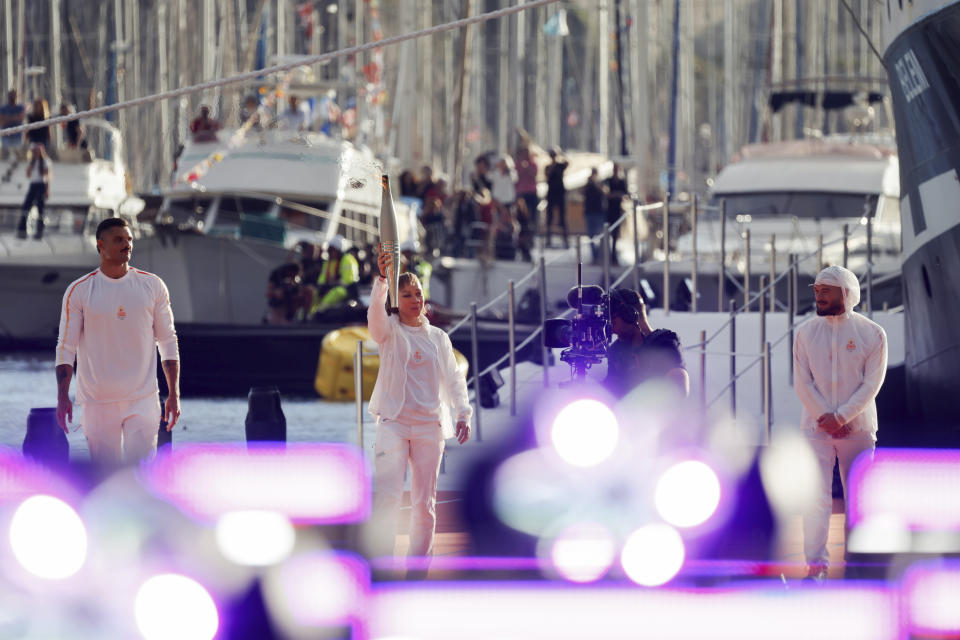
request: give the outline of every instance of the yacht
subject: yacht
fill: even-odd
[[[42,239],[33,239],[37,216],[35,208],[28,215],[28,239],[17,238],[16,230],[28,185],[24,158],[12,157],[0,161],[0,300],[0,344],[47,343],[56,339],[62,297],[67,284],[96,267],[99,262],[92,233],[101,218],[117,215],[133,218],[144,208],[143,200],[129,194],[127,170],[122,161],[123,154],[122,139],[119,130],[105,120],[91,118],[82,120],[92,147],[84,153],[77,149],[62,149],[51,155],[50,165],[52,177],[45,212],[46,227]],[[103,140],[102,146],[93,143]]]
[[[959,392],[960,309],[955,297],[960,289],[960,216],[955,204],[960,201],[960,116],[955,53],[960,44],[960,2],[941,0],[914,0],[910,2],[887,2],[884,14],[882,50],[893,102],[900,167],[903,258],[902,264],[905,320],[905,364],[906,396],[915,444],[959,444],[960,424],[953,400]]]
[[[716,270],[722,259],[727,275],[724,298],[736,298],[743,281],[749,276],[751,290],[757,291],[759,277],[771,273],[770,255],[774,255],[773,274],[781,274],[788,268],[790,257],[815,255],[822,239],[821,265],[846,265],[866,282],[868,269],[875,285],[870,304],[895,306],[901,303],[899,279],[900,252],[899,165],[895,142],[890,134],[861,132],[824,135],[812,131],[804,139],[750,144],[741,149],[711,182],[707,208],[699,213],[697,234],[698,272],[698,290],[706,309],[716,309],[718,279]],[[675,270],[682,279],[692,270],[693,240],[692,229],[677,239]],[[837,108],[872,109],[865,97],[882,102],[881,93],[847,92],[848,101],[838,100],[842,92],[832,92]],[[800,293],[804,294],[819,268],[815,258],[798,262]],[[771,93],[770,102],[779,106],[791,99],[803,103],[815,96],[795,91]],[[779,282],[777,296],[785,301],[786,281]],[[811,297],[800,295],[802,305]],[[690,300],[680,295],[677,304]]]

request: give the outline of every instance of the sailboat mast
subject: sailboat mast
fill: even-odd
[[[668,186],[668,196],[676,196],[676,169],[678,90],[679,60],[680,18],[681,0],[674,0],[672,63],[670,117],[667,164]]]
[[[51,68],[50,82],[51,92],[51,108],[54,108],[54,104],[58,105],[63,102],[61,79],[61,36],[60,21],[61,15],[60,4],[60,0],[50,0],[51,30],[51,41],[50,46]]]
[[[14,51],[13,28],[12,0],[4,0],[4,37],[5,67],[6,73],[4,77],[5,83],[3,88],[6,89],[14,85]]]
[[[18,0],[17,16],[18,34],[17,44],[18,48],[16,73],[17,77],[16,86],[21,100],[26,100],[25,91],[26,76],[25,72],[26,62],[25,56],[26,52],[25,23],[25,0]]]
[[[157,4],[157,30],[158,36],[157,40],[158,52],[158,90],[163,93],[169,89],[168,66],[168,6],[166,0],[161,0]],[[172,159],[171,146],[172,133],[171,129],[170,106],[169,100],[162,100],[160,104],[160,127],[161,131],[160,148],[159,176],[166,176],[168,163]]]
[[[600,0],[599,10],[598,41],[599,52],[598,59],[598,88],[599,110],[599,124],[598,151],[603,157],[609,156],[609,35],[610,28],[609,19],[609,0]]]

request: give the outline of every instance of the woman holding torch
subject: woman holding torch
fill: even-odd
[[[425,577],[428,558],[432,554],[436,517],[436,498],[439,470],[445,439],[455,437],[461,445],[469,439],[472,408],[469,403],[465,377],[458,371],[452,345],[446,333],[430,324],[425,315],[422,288],[415,274],[408,272],[399,274],[397,304],[388,310],[388,275],[394,264],[394,256],[381,250],[378,261],[380,276],[374,281],[368,313],[368,329],[379,346],[380,367],[369,405],[377,424],[374,463],[373,531],[376,541],[374,555],[392,555],[395,540],[396,520],[404,487],[404,476],[408,461],[411,466],[411,516],[409,557],[424,557],[422,564],[408,571],[407,578]]]

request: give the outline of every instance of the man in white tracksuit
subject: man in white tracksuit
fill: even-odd
[[[887,366],[887,338],[882,327],[853,310],[860,300],[859,282],[852,272],[838,265],[824,268],[817,276],[814,285],[817,315],[799,327],[794,344],[795,390],[803,405],[801,427],[819,461],[821,489],[816,505],[804,517],[804,550],[809,570],[808,577],[821,582],[826,576],[829,555],[826,547],[832,503],[833,462],[838,459],[845,497],[849,490],[848,480],[850,467],[854,459],[865,452],[871,456],[875,448],[878,425],[875,399],[883,382]]]
[[[64,294],[56,356],[56,374],[58,386],[57,418],[62,429],[67,432],[67,421],[72,420],[73,405],[68,394],[76,360],[77,385],[76,401],[83,409],[83,428],[93,463],[108,467],[149,458],[155,453],[161,416],[156,370],[158,346],[169,393],[162,414],[170,431],[179,417],[179,352],[167,287],[157,275],[135,269],[128,264],[134,243],[127,223],[120,218],[108,218],[99,224],[96,234],[101,267],[70,284]]]

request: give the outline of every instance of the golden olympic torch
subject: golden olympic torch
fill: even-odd
[[[382,174],[382,199],[379,220],[380,250],[392,255],[392,262],[387,274],[389,307],[395,310],[398,306],[398,283],[400,264],[400,258],[398,230],[398,223],[391,193],[388,174]]]

